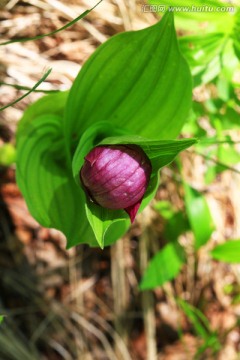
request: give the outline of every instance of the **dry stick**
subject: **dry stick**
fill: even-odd
[[[76,292],[78,281],[79,281],[76,264],[76,248],[69,250],[69,280],[71,291],[71,301],[74,301],[77,306],[79,307],[83,305],[83,294],[78,294],[80,295],[76,297]],[[74,332],[75,348],[77,356],[80,360],[80,356],[83,350],[79,348],[78,343],[79,332],[75,331]]]
[[[119,349],[118,343],[119,335],[127,348],[128,338],[128,330],[126,324],[126,310],[128,302],[128,291],[126,281],[124,254],[124,240],[120,238],[111,248],[111,273],[113,293],[114,307],[114,325],[117,335],[114,340],[115,344],[115,353],[118,359],[129,360],[130,359],[127,355],[123,358]]]
[[[145,330],[146,334],[147,350],[147,360],[156,360],[157,358],[156,330],[155,316],[154,305],[154,300],[153,293],[149,291],[142,291],[142,304],[144,323]],[[150,243],[148,228],[145,220],[146,216],[146,209],[143,213],[141,218],[142,222],[142,228],[143,226],[142,234],[140,237],[139,247],[140,255],[140,269],[142,276],[144,273],[148,263],[149,253],[149,241]]]

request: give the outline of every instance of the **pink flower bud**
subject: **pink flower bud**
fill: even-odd
[[[93,202],[105,208],[112,209],[124,209],[129,215],[132,223],[133,222],[149,183],[152,168],[151,163],[147,156],[139,146],[133,145],[107,145],[105,146],[97,146],[90,151],[85,158],[85,162],[80,171],[80,178],[85,190]]]

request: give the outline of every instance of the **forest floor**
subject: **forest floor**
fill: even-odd
[[[196,260],[189,245],[188,260],[177,279],[154,291],[141,293],[138,286],[144,268],[142,256],[150,257],[164,245],[162,231],[164,220],[151,206],[145,211],[144,218],[140,215],[124,238],[111,248],[98,249],[81,246],[65,251],[66,240],[57,230],[42,228],[30,215],[15,181],[15,164],[0,167],[0,314],[6,314],[0,338],[0,349],[4,348],[7,355],[2,360],[48,359],[53,360],[124,359],[147,360],[147,347],[151,342],[148,325],[157,331],[152,342],[157,348],[158,360],[191,360],[203,342],[197,337],[190,322],[180,310],[175,299],[181,297],[200,309],[209,320],[212,330],[217,332],[221,343],[221,350],[214,356],[208,348],[198,359],[240,360],[240,328],[238,324],[240,313],[240,266],[223,264],[210,259],[209,252],[214,244],[221,243],[227,238],[240,238],[239,197],[240,175],[229,171],[224,172],[207,188],[202,180],[205,160],[192,152],[186,152],[182,157],[184,175],[189,182],[205,192],[216,226],[210,242],[201,250]],[[69,89],[81,66],[99,45],[118,32],[141,29],[156,22],[157,15],[141,12],[141,3],[135,0],[105,0],[86,17],[69,28],[53,36],[23,43],[14,43],[0,48],[0,81],[9,84],[21,85],[31,88],[41,77],[46,69],[53,68],[51,74],[40,88],[46,90],[64,90]],[[30,37],[49,32],[61,27],[95,4],[95,1],[79,0],[45,0],[5,1],[0,2],[0,26],[1,42],[17,37]],[[32,93],[24,99],[0,113],[0,146],[9,142],[14,144],[17,124],[27,106],[40,97],[42,93]],[[172,176],[172,169],[167,169],[162,172],[161,184],[156,199],[169,200],[180,210],[184,205],[181,196],[181,187]],[[26,92],[8,85],[0,85],[0,107],[8,104]],[[149,250],[141,246],[146,230],[151,238]],[[146,303],[150,310],[146,315]],[[195,272],[196,261],[199,267]]]

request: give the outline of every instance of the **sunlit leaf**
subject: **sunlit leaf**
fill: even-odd
[[[89,222],[91,226],[99,246],[103,249],[105,245],[109,245],[117,239],[121,237],[130,225],[130,221],[128,215],[122,210],[114,210],[106,209],[102,207],[95,204],[87,199],[86,204],[86,214]],[[106,235],[110,235],[110,239],[106,236]]]
[[[239,60],[240,60],[240,8],[237,13],[235,15],[235,21],[233,33],[233,43],[235,52]]]
[[[64,106],[64,95],[60,93],[54,95],[50,95],[42,99],[29,108],[20,123],[17,140],[17,182],[19,187],[22,192],[31,213],[40,224],[46,227],[53,227],[62,231],[68,239],[68,247],[84,242],[96,245],[94,235],[89,225],[86,217],[84,204],[85,200],[85,195],[82,189],[77,186],[72,176],[72,172],[64,151],[65,147],[64,138],[62,131],[62,118],[56,113],[61,113]],[[47,115],[52,111],[53,100],[57,102],[55,110],[56,114]]]
[[[0,165],[8,166],[15,162],[16,158],[16,152],[15,148],[12,144],[8,143],[4,144],[0,147]]]
[[[178,243],[169,243],[161,250],[151,259],[145,272],[142,280],[140,284],[140,289],[143,290],[153,289],[157,287],[161,286],[168,281],[172,280],[178,275],[185,260],[184,255],[183,249],[181,247]]]
[[[195,245],[196,249],[198,249],[205,244],[209,240],[212,233],[214,229],[214,225],[207,202],[202,194],[185,183],[184,187],[185,189],[185,201],[187,214],[189,219],[190,225],[195,237]]]
[[[168,220],[172,218],[174,216],[175,212],[172,203],[168,201],[162,200],[163,201],[159,201],[154,205],[154,209],[165,219]]]
[[[63,115],[64,109],[68,94],[68,90],[64,92],[60,92],[47,96],[42,97],[33,104],[26,109],[19,123],[16,136],[20,137],[30,125],[34,119],[42,115],[47,114],[51,114],[56,115],[61,117]]]
[[[111,125],[126,129],[130,133],[157,139],[168,139],[175,138],[179,133],[185,121],[191,105],[191,76],[186,62],[179,51],[173,21],[173,15],[169,13],[165,15],[161,21],[155,25],[139,31],[127,32],[116,35],[100,46],[83,66],[73,85],[68,99],[64,124],[64,130],[73,153],[77,142],[71,146],[72,138],[78,139],[87,128],[98,121],[108,121]]]
[[[225,262],[230,263],[240,263],[240,240],[229,240],[223,244],[217,246],[211,251],[211,255],[214,259]]]
[[[188,62],[191,69],[192,74],[194,77],[194,82],[195,86],[200,84],[209,82],[218,75],[221,69],[220,62],[220,57],[223,47],[223,45],[226,40],[224,33],[212,33],[208,34],[194,35],[184,36],[179,38],[179,44],[182,52]]]

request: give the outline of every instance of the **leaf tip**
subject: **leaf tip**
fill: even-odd
[[[133,223],[135,219],[141,203],[142,201],[142,199],[136,203],[135,204],[128,207],[124,209],[126,211],[130,218],[131,223]]]
[[[99,241],[99,245],[102,251],[103,249],[104,251],[104,242],[102,240],[101,244]]]

